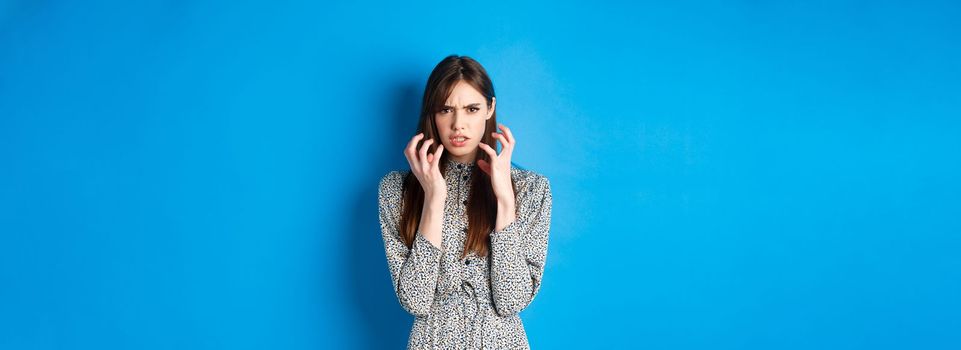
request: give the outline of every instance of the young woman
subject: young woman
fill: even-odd
[[[442,60],[429,75],[423,99],[417,134],[410,140],[404,152],[411,170],[391,171],[379,183],[379,214],[387,260],[394,287],[401,306],[415,317],[407,347],[411,349],[507,349],[530,348],[526,334],[518,313],[529,305],[540,289],[546,256],[552,201],[550,185],[546,176],[511,166],[511,156],[516,144],[510,129],[496,122],[496,101],[492,82],[481,65],[470,57],[451,55]],[[496,141],[501,143],[501,153],[496,152]]]

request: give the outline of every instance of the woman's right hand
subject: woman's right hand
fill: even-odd
[[[431,203],[443,207],[447,195],[446,182],[441,174],[439,165],[443,148],[443,144],[439,144],[436,150],[432,153],[428,154],[429,147],[434,141],[432,138],[425,141],[418,151],[417,146],[418,142],[424,137],[424,133],[419,133],[412,138],[408,144],[404,152],[412,171],[418,180],[425,193],[425,204]]]

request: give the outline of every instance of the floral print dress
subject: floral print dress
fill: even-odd
[[[407,349],[529,349],[529,343],[519,313],[531,303],[541,286],[546,258],[552,199],[549,181],[546,177],[529,170],[511,168],[511,175],[516,187],[517,218],[502,230],[490,233],[490,253],[484,258],[471,253],[462,259],[467,227],[466,205],[473,172],[480,171],[474,163],[462,163],[450,160],[444,172],[448,192],[442,229],[442,250],[435,246],[417,230],[412,247],[408,248],[400,237],[398,227],[401,213],[403,180],[411,171],[391,171],[381,179],[378,192],[380,222],[388,266],[397,297],[402,308],[414,316]]]

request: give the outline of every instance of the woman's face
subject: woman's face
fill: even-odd
[[[464,163],[473,163],[475,156],[484,133],[487,120],[492,117],[496,104],[496,98],[492,98],[491,105],[488,109],[485,97],[476,89],[464,81],[459,81],[455,86],[451,94],[440,111],[435,116],[436,127],[439,133],[439,137],[444,147],[444,151],[451,159]]]

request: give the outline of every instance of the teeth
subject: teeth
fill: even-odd
[[[454,138],[453,140],[459,142],[463,142],[467,139],[463,137],[456,137],[458,138]]]

